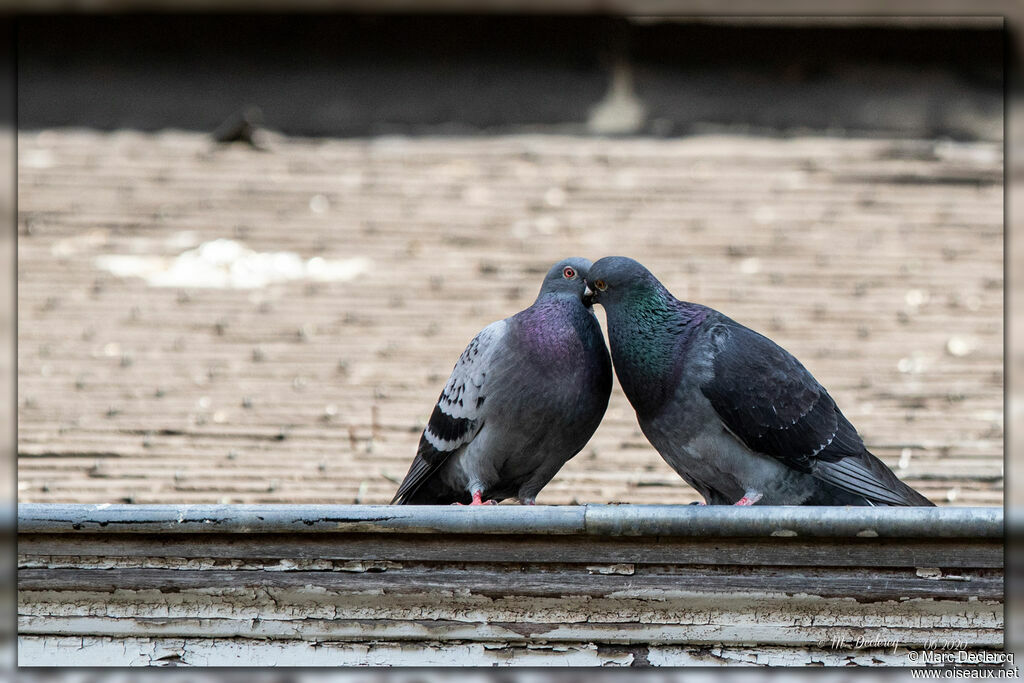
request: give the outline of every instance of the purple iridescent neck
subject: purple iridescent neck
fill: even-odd
[[[567,360],[573,355],[592,348],[597,340],[603,344],[596,318],[582,303],[578,296],[563,294],[541,294],[532,306],[515,315],[513,322],[526,348],[542,356],[556,360]]]

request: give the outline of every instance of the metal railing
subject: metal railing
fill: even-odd
[[[504,506],[457,507],[437,506],[340,505],[142,505],[20,504],[18,515],[18,533],[69,533],[80,531],[115,533],[311,533],[315,532],[500,533],[564,534],[602,536],[681,536],[761,537],[770,536],[942,538],[1001,538],[1004,534],[1002,508],[977,507],[898,508],[892,507],[809,507],[783,506],[757,507],[652,505]]]

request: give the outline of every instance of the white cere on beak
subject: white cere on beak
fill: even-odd
[[[590,289],[588,284],[585,284],[584,296],[593,296],[594,292]]]

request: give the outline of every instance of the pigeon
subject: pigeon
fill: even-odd
[[[605,257],[594,263],[587,276],[587,294],[605,308],[613,363],[618,380],[637,415],[643,433],[671,467],[710,504],[930,506],[934,504],[906,484],[866,448],[860,436],[825,389],[797,359],[773,341],[709,307],[676,299],[641,263],[625,257]]]
[[[539,492],[569,459],[583,448],[597,428],[607,407],[612,383],[612,366],[601,329],[589,299],[584,299],[584,279],[592,262],[582,258],[568,258],[554,265],[546,274],[538,296],[530,307],[484,328],[463,351],[435,406],[420,439],[417,453],[391,504],[494,504],[510,497],[532,506]]]

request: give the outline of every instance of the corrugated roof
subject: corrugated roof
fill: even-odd
[[[477,330],[530,304],[548,265],[567,255],[629,254],[647,264],[676,295],[716,307],[787,347],[823,382],[873,450],[911,484],[939,503],[1000,506],[1002,499],[1003,205],[1001,148],[998,144],[916,140],[709,136],[673,139],[605,139],[563,136],[435,137],[328,140],[274,139],[268,151],[217,145],[197,134],[50,130],[19,135],[19,498],[22,502],[255,503],[383,503],[389,500],[412,458],[420,431],[458,354]],[[260,252],[291,251],[306,259],[369,259],[369,271],[350,282],[295,281],[254,290],[150,287],[140,278],[120,278],[96,266],[98,255],[174,256],[220,237]],[[644,439],[617,385],[605,420],[591,443],[540,493],[540,503],[685,503],[698,499]]]

